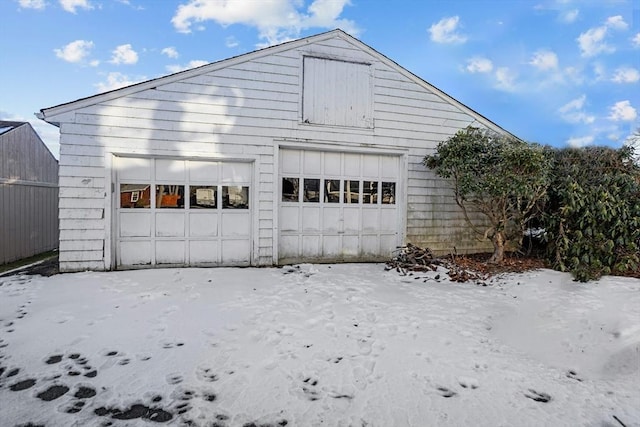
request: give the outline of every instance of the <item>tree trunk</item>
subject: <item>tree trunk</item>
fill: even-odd
[[[502,262],[504,258],[504,248],[505,240],[503,232],[495,232],[491,239],[494,247],[494,251],[491,257],[488,262],[491,264],[498,264]]]

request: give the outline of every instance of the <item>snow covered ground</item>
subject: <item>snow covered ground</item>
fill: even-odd
[[[20,275],[0,278],[0,425],[93,426],[181,425],[196,426],[612,426],[640,426],[640,280],[610,277],[586,284],[572,281],[570,275],[544,270],[495,277],[485,285],[450,283],[443,271],[402,276],[378,263],[376,264],[310,265],[278,269],[166,269],[100,273],[91,272],[44,277]]]

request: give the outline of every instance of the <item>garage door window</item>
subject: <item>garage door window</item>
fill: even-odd
[[[378,182],[374,181],[363,181],[363,204],[377,204],[378,198]]]
[[[355,204],[359,203],[360,187],[360,182],[352,180],[344,180],[344,203],[355,203]]]
[[[216,209],[217,193],[217,186],[190,186],[190,208],[195,209]]]
[[[150,191],[151,185],[146,183],[141,184],[120,184],[120,208],[150,208]]]
[[[316,203],[320,201],[320,179],[312,179],[304,178],[304,197],[303,202],[312,202]]]
[[[184,208],[184,185],[156,185],[156,208],[177,208],[181,209]]]
[[[282,180],[282,202],[299,202],[299,178],[290,178],[284,177]]]
[[[393,182],[382,182],[382,204],[395,204],[395,183]]]
[[[249,209],[249,187],[241,186],[223,186],[222,191],[223,209]]]
[[[324,181],[324,192],[325,190],[324,199],[325,203],[340,203],[340,179],[329,179]]]

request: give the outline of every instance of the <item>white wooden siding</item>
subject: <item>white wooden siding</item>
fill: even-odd
[[[61,113],[60,217],[61,222],[61,269],[68,270],[92,268],[110,269],[97,248],[109,240],[110,228],[107,212],[111,212],[111,172],[103,169],[112,154],[217,159],[255,160],[260,166],[256,169],[255,210],[257,231],[254,236],[255,264],[268,266],[274,262],[275,214],[278,199],[274,156],[281,140],[304,148],[306,143],[324,144],[331,149],[362,147],[376,149],[391,148],[408,152],[406,192],[406,240],[442,252],[452,251],[465,252],[486,249],[488,245],[476,241],[470,233],[445,181],[438,178],[421,164],[422,158],[433,151],[437,144],[476,120],[472,115],[401,73],[395,68],[340,37],[329,39],[268,55],[167,83],[160,80],[154,88],[77,109],[74,114]],[[363,129],[306,124],[301,121],[303,57],[307,55],[370,63],[373,77],[372,106],[373,129]],[[72,240],[87,242],[72,244]]]

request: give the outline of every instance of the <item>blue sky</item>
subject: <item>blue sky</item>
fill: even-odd
[[[56,156],[59,149],[57,128],[35,119],[33,114],[42,109],[119,87],[248,52],[255,49],[337,28],[341,28],[414,73],[524,140],[557,146],[607,145],[617,147],[640,126],[640,0],[395,0],[1,0],[0,5],[0,120],[29,120]]]

